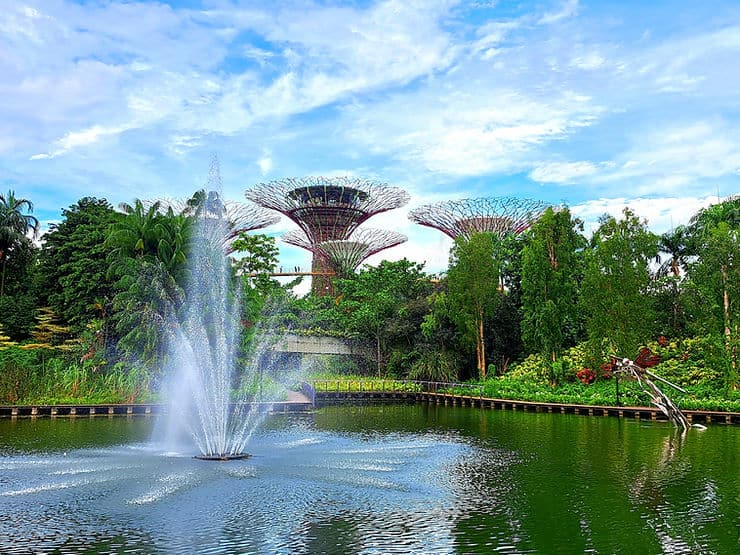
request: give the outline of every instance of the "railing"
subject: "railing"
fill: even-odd
[[[359,392],[400,392],[446,394],[457,394],[470,397],[483,398],[483,385],[448,382],[444,382],[411,380],[359,379],[337,380],[312,380],[314,392]]]
[[[301,391],[310,401],[313,406],[315,403],[315,395],[316,391],[313,385],[307,382],[303,381],[301,384]]]

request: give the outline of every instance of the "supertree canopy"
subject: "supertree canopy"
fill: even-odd
[[[510,233],[519,234],[531,226],[550,205],[537,200],[508,197],[492,197],[447,201],[421,206],[409,212],[409,218],[416,223],[437,229],[454,239],[461,236],[468,239],[473,233],[490,232],[500,237]]]
[[[323,241],[347,239],[356,228],[369,218],[377,214],[403,206],[408,202],[410,196],[402,189],[366,179],[349,177],[307,177],[303,178],[290,178],[258,184],[245,192],[246,197],[260,206],[280,212],[295,222],[305,233],[311,243],[318,243]]]
[[[374,215],[403,206],[409,201],[409,195],[399,188],[375,181],[351,177],[312,177],[290,178],[258,184],[244,192],[247,198],[260,206],[280,212],[296,223],[305,234],[305,238],[313,253],[312,270],[315,275],[312,280],[312,291],[317,294],[325,294],[331,290],[331,281],[322,275],[333,271],[328,258],[314,246],[331,241],[347,241],[361,224]]]
[[[209,212],[215,216],[225,216],[235,233],[243,231],[251,231],[269,226],[279,221],[279,216],[257,206],[240,202],[228,200],[221,200],[217,192],[201,190],[195,193],[190,199],[178,199],[164,198],[142,201],[146,207],[150,206],[155,202],[159,202],[160,211],[165,212],[171,208],[174,214],[195,215],[201,215]]]
[[[280,221],[278,216],[260,207],[245,203],[227,200],[222,200],[220,194],[216,191],[203,189],[196,192],[192,197],[185,199],[174,199],[168,198],[152,199],[141,201],[147,208],[158,202],[159,212],[164,213],[170,211],[174,214],[199,217],[205,219],[225,219],[227,228],[226,235],[223,239],[224,247],[228,250],[231,243],[240,233],[264,228]]]
[[[304,248],[321,257],[327,261],[330,268],[340,277],[346,277],[352,274],[357,267],[365,260],[371,256],[383,250],[400,244],[406,241],[407,237],[394,231],[369,228],[360,228],[354,232],[350,239],[325,241],[315,244],[310,242],[303,232],[296,230],[283,235],[282,240],[290,244]]]

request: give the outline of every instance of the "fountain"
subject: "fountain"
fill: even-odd
[[[220,461],[246,458],[245,445],[269,408],[270,398],[264,395],[258,382],[266,371],[263,367],[259,372],[253,362],[237,376],[241,323],[240,293],[233,285],[233,274],[227,255],[230,226],[219,194],[208,192],[207,199],[197,211],[195,227],[188,258],[188,284],[186,288],[186,301],[180,310],[174,310],[169,326],[168,363],[165,373],[168,378],[166,389],[169,415],[165,423],[165,440],[171,450],[188,435],[201,453],[195,458]],[[259,342],[254,360],[264,364],[269,357],[263,356],[269,337]]]

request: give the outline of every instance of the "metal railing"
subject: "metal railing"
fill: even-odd
[[[398,392],[444,394],[453,394],[468,397],[483,398],[483,386],[478,384],[413,380],[359,379],[336,379],[332,380],[312,380],[311,384],[315,393],[320,392],[328,393],[335,392],[361,393],[384,392]]]

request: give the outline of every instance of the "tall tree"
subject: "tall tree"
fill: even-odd
[[[682,271],[687,269],[691,251],[689,237],[689,230],[684,226],[678,226],[664,233],[659,238],[658,249],[660,253],[667,255],[666,259],[660,258],[661,264],[657,272],[659,277],[671,274],[676,277],[680,276]]]
[[[110,226],[122,218],[105,199],[85,197],[62,211],[63,221],[52,225],[44,237],[44,243],[39,262],[40,293],[54,311],[78,333],[94,318],[98,318],[112,299],[112,284],[106,277],[108,266],[106,240]]]
[[[738,388],[738,344],[740,344],[740,226],[733,228],[728,221],[721,221],[715,225],[706,229],[702,236],[698,259],[689,269],[686,289],[691,305],[695,333],[708,332],[722,335],[728,360],[726,376],[727,385],[733,388]]]
[[[460,236],[455,242],[450,255],[450,265],[447,276],[449,292],[448,299],[458,326],[475,346],[477,359],[476,365],[480,379],[486,379],[485,322],[494,312],[501,300],[500,281],[500,261],[496,256],[498,239],[490,232],[473,234],[469,239]]]
[[[644,220],[640,220],[629,208],[624,208],[622,219],[618,220],[611,216],[604,216],[600,221],[600,226],[593,235],[590,247],[586,252],[586,260],[581,299],[581,307],[587,317],[586,326],[593,356],[600,358],[610,353],[624,356],[635,356],[639,347],[649,339],[653,330],[654,316],[651,304],[645,296],[651,280],[649,264],[656,257],[658,240],[656,236],[648,231]]]
[[[586,244],[581,232],[583,228],[582,221],[572,218],[569,208],[562,208],[556,211],[550,207],[532,227],[523,250],[522,261],[522,338],[529,351],[541,353],[554,363],[564,347],[574,342],[578,327],[579,316],[578,303],[578,280],[582,272],[582,250]],[[558,380],[552,363],[550,377],[553,384]]]
[[[692,244],[699,259],[692,281],[695,289],[703,290],[708,294],[707,287],[714,283],[719,285],[717,292],[721,297],[723,332],[726,347],[731,364],[731,371],[735,377],[731,379],[733,387],[737,387],[737,340],[732,338],[738,337],[737,320],[733,313],[737,310],[738,301],[737,296],[737,243],[740,230],[740,195],[734,195],[721,202],[709,206],[697,212],[690,221],[689,229],[692,236]],[[708,297],[703,307],[705,311],[716,304]],[[697,275],[703,275],[704,283],[697,279]]]
[[[108,277],[115,280],[116,293],[113,302],[116,330],[120,336],[119,347],[125,355],[139,355],[145,362],[156,365],[164,351],[162,339],[168,319],[179,309],[184,299],[184,286],[188,277],[185,263],[192,225],[192,217],[174,214],[170,208],[164,215],[160,211],[160,204],[155,202],[148,209],[139,199],[132,205],[122,204],[121,208],[126,215],[113,225],[104,246],[109,249]]]
[[[377,372],[381,374],[393,347],[391,341],[404,333],[399,330],[401,321],[406,320],[413,311],[410,305],[416,300],[425,298],[432,289],[428,278],[422,270],[423,265],[403,259],[395,262],[383,261],[376,267],[366,267],[351,279],[337,280],[336,286],[340,294],[337,300],[338,308],[345,318],[348,331],[372,338],[374,344]],[[413,346],[408,342],[400,348],[409,349]],[[422,323],[420,316],[416,328]]]
[[[35,237],[38,233],[39,227],[38,219],[31,215],[33,211],[33,204],[30,200],[23,198],[17,198],[14,191],[10,190],[6,193],[0,193],[0,299],[5,295],[5,281],[7,261],[13,256],[14,250],[27,245],[27,234],[31,231]]]

